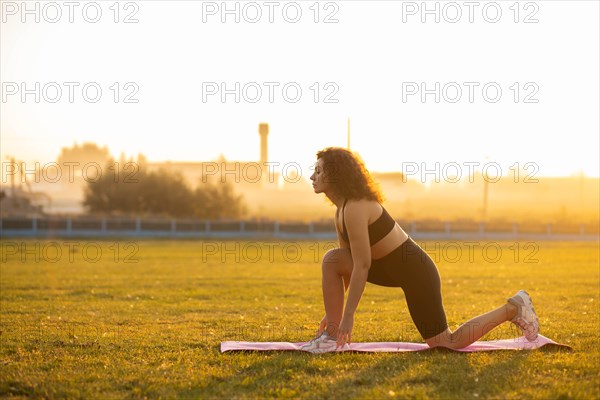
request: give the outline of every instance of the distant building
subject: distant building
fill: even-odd
[[[27,191],[17,188],[0,190],[0,216],[3,217],[15,216],[26,217],[40,217],[44,215],[43,206],[49,204],[51,201],[49,197],[42,193]]]

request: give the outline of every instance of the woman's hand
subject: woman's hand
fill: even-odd
[[[354,319],[353,315],[350,316],[344,315],[340,324],[338,331],[337,347],[343,347],[346,343],[349,344],[351,343],[351,335],[353,327]]]

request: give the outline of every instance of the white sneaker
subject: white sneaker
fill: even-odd
[[[331,352],[336,351],[337,339],[330,337],[325,330],[320,336],[306,343],[299,348],[300,350],[309,352],[314,353],[320,353]],[[346,344],[344,347],[348,346]]]
[[[506,300],[517,307],[517,315],[510,321],[522,329],[525,338],[529,341],[535,341],[539,332],[539,321],[533,306],[531,298],[527,292],[523,290],[520,290],[512,297]]]

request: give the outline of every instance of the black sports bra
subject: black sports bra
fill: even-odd
[[[388,234],[394,227],[396,223],[394,219],[390,216],[386,209],[382,205],[382,213],[379,218],[368,226],[368,229],[370,245],[372,246]],[[343,223],[343,227],[342,236],[345,241],[349,244],[349,239],[346,228],[344,218]],[[347,199],[345,199],[342,209],[342,214],[343,214]]]

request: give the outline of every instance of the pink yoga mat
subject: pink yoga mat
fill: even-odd
[[[468,352],[502,350],[531,350],[546,347],[558,348],[572,350],[570,346],[558,343],[539,334],[537,340],[533,342],[526,341],[525,337],[490,341],[478,341],[462,349],[454,350],[460,352]],[[363,343],[352,343],[342,349],[338,349],[337,352],[351,351],[364,352],[400,352],[432,350],[426,343],[398,342],[365,342]],[[307,342],[255,342],[233,341],[225,341],[221,343],[221,353],[229,351],[275,351],[279,350],[292,351],[299,351],[300,346]]]

